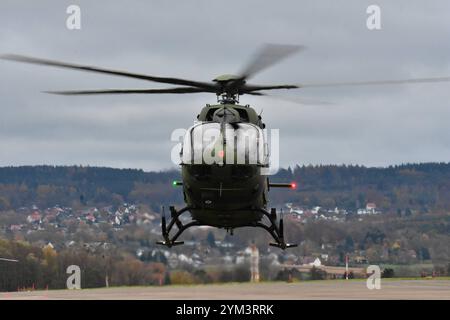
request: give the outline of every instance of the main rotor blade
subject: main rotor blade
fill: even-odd
[[[300,88],[296,85],[244,85],[240,91],[241,92],[247,93],[256,91],[267,90],[287,89],[295,89]]]
[[[142,74],[130,73],[130,72],[106,69],[92,66],[81,65],[50,60],[11,54],[0,55],[0,58],[6,60],[42,65],[72,69],[113,75],[126,77],[168,84],[185,85],[211,90],[211,92],[215,92],[217,86],[213,83],[201,82],[177,78],[167,77],[160,77]]]
[[[359,81],[351,82],[341,82],[321,83],[299,84],[296,86],[299,88],[306,88],[325,87],[329,87],[352,86],[360,86],[379,85],[402,84],[430,83],[446,82],[450,82],[450,77],[437,77],[433,78],[417,78],[413,79],[391,80],[365,81],[357,82]]]
[[[299,51],[305,49],[305,46],[293,45],[267,44],[261,48],[261,49],[253,58],[248,65],[244,68],[240,74],[241,80],[245,80],[250,78],[259,72],[277,63]]]
[[[334,103],[326,101],[319,100],[306,98],[307,97],[291,97],[281,96],[269,94],[263,93],[265,94],[259,93],[259,96],[267,97],[267,98],[280,101],[285,101],[291,103],[307,106],[318,106],[333,105]]]
[[[250,93],[256,91],[264,90],[287,89],[326,87],[356,86],[382,85],[403,84],[433,83],[446,82],[450,82],[450,77],[437,77],[433,78],[417,78],[413,79],[391,80],[362,81],[360,82],[357,81],[353,82],[342,82],[320,83],[301,84],[293,85],[249,85],[245,84],[240,91],[244,93]]]
[[[44,91],[47,93],[61,95],[87,95],[110,94],[178,94],[193,93],[208,92],[201,88],[185,87],[177,87],[179,88],[156,89],[115,89],[93,90],[82,90],[60,91]]]

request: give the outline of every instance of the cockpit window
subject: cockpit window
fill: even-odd
[[[255,125],[248,123],[227,124],[223,128],[221,123],[213,122],[197,124],[190,128],[185,135],[181,154],[182,164],[205,164],[209,165],[216,164],[221,165],[225,164],[248,165],[259,165],[264,166],[268,165],[268,147],[262,129]]]
[[[246,110],[242,109],[235,109],[238,111],[240,118],[242,122],[249,122],[248,112]]]
[[[213,117],[216,110],[218,110],[218,108],[212,108],[210,109],[209,109],[206,115],[206,121],[213,121]]]

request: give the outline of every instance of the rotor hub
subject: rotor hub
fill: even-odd
[[[222,92],[224,93],[217,94],[217,102],[221,104],[235,104],[239,103],[239,94],[237,93],[233,94],[228,92]]]

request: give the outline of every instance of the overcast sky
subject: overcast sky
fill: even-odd
[[[263,84],[392,79],[450,76],[450,1],[421,1],[402,0],[308,1],[223,1],[205,0],[183,1],[164,0],[154,1],[79,1],[73,0],[37,1],[1,0],[0,5],[0,53],[15,53],[164,76],[172,76],[207,81],[222,73],[237,73],[263,43],[301,44],[307,46],[306,50],[257,75],[251,82]],[[88,73],[0,61],[0,166],[39,164],[108,166],[157,170],[171,168],[170,151],[175,144],[169,140],[173,129],[189,127],[204,104],[216,102],[213,94],[152,96],[147,95],[67,97],[44,94],[44,90],[168,87],[148,82]],[[306,164],[359,164],[371,166],[383,166],[408,162],[450,161],[450,83],[414,85],[309,89],[276,93],[281,96],[331,102],[327,104],[301,105],[282,100],[243,96],[240,102],[252,104],[257,111],[264,110],[263,118],[269,128],[280,129],[281,165]],[[66,9],[71,3],[81,6],[81,30],[67,30],[66,25]],[[381,7],[381,30],[371,31],[366,28],[367,8],[372,3]]]

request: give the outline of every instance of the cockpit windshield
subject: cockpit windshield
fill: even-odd
[[[269,153],[263,130],[257,126],[249,123],[224,123],[211,122],[207,123],[200,123],[193,126],[188,130],[184,138],[181,154],[182,164],[218,164],[257,165],[264,166],[268,165]]]

